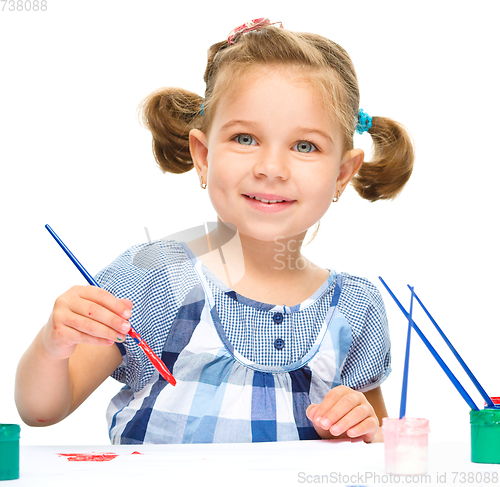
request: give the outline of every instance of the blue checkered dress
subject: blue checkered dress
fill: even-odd
[[[131,323],[174,375],[178,383],[174,388],[161,377],[131,337],[119,346],[124,360],[112,376],[126,384],[110,403],[107,416],[111,441],[115,444],[235,442],[258,442],[319,438],[305,412],[308,404],[320,402],[331,388],[341,384],[365,392],[380,385],[390,372],[390,344],[384,305],[376,288],[367,280],[331,271],[327,280],[309,299],[293,307],[265,304],[240,296],[220,282],[191,252],[186,244],[170,240],[160,240],[130,248],[95,277],[100,285],[118,297],[131,299],[134,305]]]

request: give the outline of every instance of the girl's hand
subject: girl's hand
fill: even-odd
[[[360,438],[367,442],[380,439],[379,425],[379,421],[373,408],[366,398],[364,394],[342,385],[333,388],[326,395],[320,404],[312,404],[307,408],[306,413],[307,417],[311,420],[316,431],[322,439],[328,439],[338,437],[343,434],[351,438]]]
[[[118,299],[106,290],[93,286],[74,286],[56,299],[52,313],[42,332],[42,344],[49,357],[58,360],[70,358],[79,343],[107,346],[123,341],[131,326],[128,320],[131,316],[132,302],[126,299]]]

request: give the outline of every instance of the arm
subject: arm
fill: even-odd
[[[311,420],[316,431],[323,439],[346,437],[354,438],[361,437],[365,442],[382,441],[381,426],[382,418],[388,416],[380,386],[365,393],[355,391],[345,386],[337,386],[327,393],[321,404],[311,404],[306,411],[307,417]]]
[[[131,326],[123,316],[129,316],[132,305],[131,301],[118,299],[103,289],[87,286],[76,286],[57,299],[48,322],[41,330],[19,362],[16,376],[15,399],[19,413],[24,422],[31,426],[49,425],[59,422],[70,414],[112,373],[121,362],[121,355],[114,343],[125,338],[124,331]]]
[[[344,282],[344,286],[352,292],[341,294],[341,299],[357,300],[357,307],[361,306],[363,311],[352,312],[346,307],[346,320],[350,324],[353,335],[348,357],[345,359],[342,371],[343,383],[359,384],[359,371],[362,370],[375,380],[380,380],[387,375],[390,361],[390,340],[385,308],[379,291],[366,279],[358,278],[352,279],[349,275]],[[380,427],[382,418],[388,416],[380,386],[363,393],[342,385],[329,390],[319,405],[310,405],[306,412],[317,432],[323,438],[335,438],[340,436],[354,438],[359,437],[366,442],[383,441]]]

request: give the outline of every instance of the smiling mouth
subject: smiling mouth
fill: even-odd
[[[261,198],[255,196],[245,195],[246,197],[268,204],[282,203],[287,202],[292,200],[268,200]]]

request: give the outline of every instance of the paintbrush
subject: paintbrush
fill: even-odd
[[[427,309],[419,298],[416,294],[412,292],[415,298],[422,308],[437,330],[456,358],[463,368],[485,401],[487,406],[491,408],[496,408],[496,406],[493,402],[491,398],[486,392],[459,354]]]
[[[408,324],[407,337],[404,366],[401,398],[399,419],[403,419],[406,413],[407,388],[408,382],[409,356],[410,358],[410,343],[412,322],[413,304],[413,296],[414,298],[413,287],[411,287],[412,293],[410,307],[409,319]]]
[[[176,380],[164,364],[156,355],[143,339],[142,339],[132,325],[128,333],[137,343],[145,353],[148,358],[165,380],[174,386],[176,385]],[[99,285],[78,260],[61,240],[51,227],[47,224],[45,227],[53,237],[65,253],[85,278],[89,284],[97,287],[101,287]]]
[[[471,409],[478,411],[479,409],[459,381],[452,372],[419,328],[412,318],[410,321],[412,327],[422,340],[426,346],[460,394],[467,403]],[[384,286],[405,316],[407,319],[411,318],[409,314],[396,297],[382,278],[383,277],[378,277]]]

